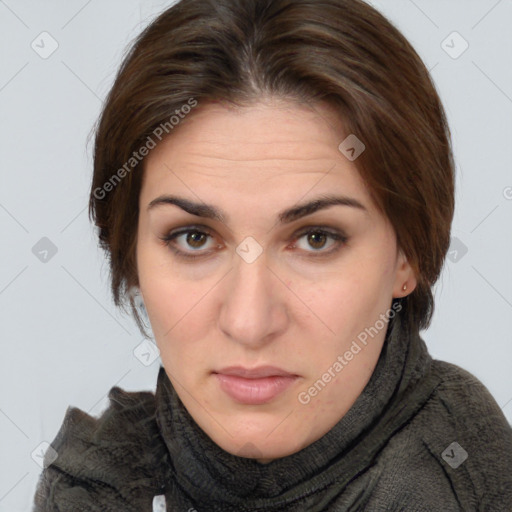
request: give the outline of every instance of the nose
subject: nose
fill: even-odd
[[[264,252],[252,263],[247,262],[236,253],[234,257],[234,268],[228,273],[228,279],[224,284],[219,320],[219,328],[228,338],[249,348],[255,349],[269,343],[285,331],[289,322],[284,286],[269,266]]]

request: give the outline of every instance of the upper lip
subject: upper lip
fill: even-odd
[[[262,366],[250,369],[240,366],[230,366],[215,372],[221,374],[246,378],[254,378],[252,379],[277,376],[290,377],[296,377],[296,375],[288,372],[278,367],[272,366]]]

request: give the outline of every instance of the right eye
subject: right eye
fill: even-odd
[[[212,252],[215,247],[220,248],[221,244],[215,244],[213,237],[211,234],[196,227],[189,226],[171,232],[160,239],[179,257],[192,259],[204,256]]]

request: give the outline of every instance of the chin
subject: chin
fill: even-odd
[[[273,460],[291,455],[299,451],[308,444],[306,440],[295,440],[286,432],[280,435],[269,435],[275,427],[275,423],[272,427],[268,427],[256,432],[251,433],[247,432],[243,435],[239,433],[231,437],[222,436],[222,439],[211,438],[213,441],[226,451],[234,455],[247,458],[256,459],[258,462],[267,463]],[[295,436],[298,431],[294,430]]]

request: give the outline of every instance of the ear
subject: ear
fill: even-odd
[[[408,295],[417,287],[417,279],[414,271],[400,248],[397,260],[395,281],[393,291],[393,298],[400,298]],[[402,290],[404,285],[406,285],[406,290]]]

